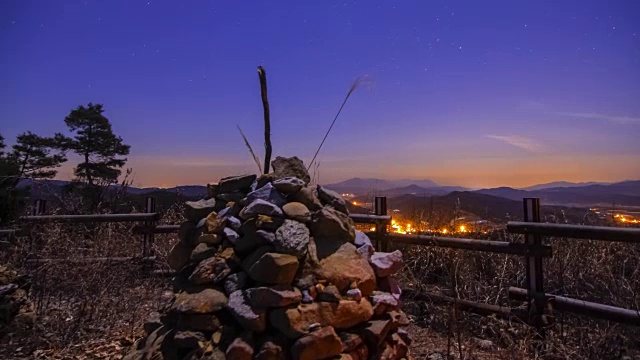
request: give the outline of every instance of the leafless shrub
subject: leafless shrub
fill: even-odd
[[[545,342],[536,342],[532,329],[517,320],[505,320],[458,312],[454,305],[445,306],[432,303],[414,303],[410,300],[405,304],[417,324],[437,329],[460,345],[462,337],[468,339],[478,337],[490,340],[510,354],[508,358],[603,359],[620,359],[624,356],[637,356],[640,352],[640,328],[564,313],[556,313],[555,323],[548,327]],[[548,240],[553,244],[553,257],[545,261],[545,289],[549,293],[632,309],[640,310],[638,295],[640,291],[640,248],[636,245],[585,240],[553,238]],[[402,281],[405,287],[418,291],[442,293],[452,297],[486,303],[517,307],[523,305],[509,300],[507,290],[509,286],[522,286],[525,278],[524,258],[516,256],[417,246],[403,246],[406,267]],[[505,232],[501,235],[505,240],[514,242],[523,240]],[[457,345],[452,343],[450,353],[455,353],[460,358],[465,358]]]
[[[32,285],[31,297],[36,306],[37,320],[35,328],[28,333],[12,334],[3,339],[4,344],[0,346],[0,357],[10,358],[16,356],[16,348],[25,354],[48,352],[70,356],[79,352],[110,346],[107,358],[115,358],[139,333],[142,323],[148,314],[162,305],[162,293],[170,288],[168,279],[149,275],[149,268],[144,268],[138,259],[142,253],[142,237],[132,233],[133,223],[67,224],[34,224],[23,237],[18,238],[14,245],[0,256],[0,262],[12,264],[31,277]],[[157,235],[153,251],[159,259],[164,259],[175,239],[175,235]],[[164,212],[161,222],[165,224],[182,222],[182,209],[177,205]],[[154,267],[163,269],[162,260]],[[35,261],[39,259],[52,259],[49,261]]]

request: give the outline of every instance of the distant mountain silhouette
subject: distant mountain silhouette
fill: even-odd
[[[388,196],[388,197],[408,194],[411,195],[421,196],[444,195],[450,193],[454,191],[463,191],[467,189],[463,188],[464,187],[450,186],[424,187],[413,184],[407,186],[395,188],[390,189],[378,192],[380,196]]]
[[[383,194],[385,191],[398,188],[407,188],[405,193],[405,190],[391,191],[396,195],[406,193],[418,192],[422,194],[426,189],[430,189],[427,194],[433,193],[435,188],[440,188],[440,186],[431,180],[426,179],[410,180],[412,179],[389,180],[374,178],[356,178],[349,179],[338,183],[322,185],[340,193],[352,193],[358,195],[370,194],[375,191],[376,193]],[[448,191],[436,191],[435,193],[446,193]],[[459,187],[452,187],[456,189],[463,189]],[[410,187],[415,187],[413,192]]]
[[[592,205],[610,205],[614,203],[623,206],[640,206],[640,181],[625,181],[617,183],[603,185],[599,184],[576,187],[561,187],[547,188],[540,190],[529,191],[504,187],[478,190],[475,192],[483,194],[502,197],[514,200],[520,200],[524,197],[539,197],[543,203],[550,204],[575,205],[589,206]]]
[[[515,201],[520,203],[524,197],[539,197],[544,205],[570,205],[581,206],[610,205],[614,203],[620,206],[640,206],[640,180],[626,181],[609,184],[599,184],[564,187],[554,187],[528,191],[523,189],[516,189],[508,187],[502,187],[468,191],[464,188],[455,186],[439,186],[427,187],[416,184],[397,186],[396,181],[371,178],[354,178],[342,182],[325,186],[340,193],[353,193],[357,196],[370,196],[374,190],[377,195],[386,196],[390,198],[407,195],[419,199],[432,196],[446,196],[458,194],[466,194],[458,196],[470,197],[476,195],[487,195]],[[128,192],[134,195],[159,194],[174,194],[184,198],[203,198],[206,194],[206,186],[196,185],[186,185],[169,188],[145,188],[129,187]],[[70,182],[59,180],[45,180],[37,182],[32,190],[32,198],[38,198],[40,193],[55,191],[60,189]],[[21,187],[34,185],[31,180],[26,179],[20,182]],[[420,180],[421,184],[435,184],[429,180]],[[402,183],[410,180],[397,180]]]
[[[539,184],[523,188],[520,189],[530,191],[549,189],[549,188],[570,187],[580,187],[592,185],[605,185],[610,183],[598,182],[579,182],[579,183],[563,181],[558,181],[554,182],[547,183]]]

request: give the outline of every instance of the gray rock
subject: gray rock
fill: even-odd
[[[382,291],[389,293],[398,300],[400,300],[402,292],[398,282],[391,276],[390,276],[379,279],[378,288]]]
[[[305,290],[307,289],[303,290],[302,289],[302,293],[303,297],[301,301],[304,304],[308,304],[313,303],[314,299],[313,298],[309,293],[309,290]]]
[[[215,209],[216,203],[215,199],[210,199],[206,200],[202,200],[194,201],[185,201],[186,209],[185,216],[189,221],[193,222],[197,222],[201,219],[205,217]]]
[[[272,174],[261,174],[257,179],[252,185],[253,191],[260,188],[264,186],[268,183],[272,183],[274,179]]]
[[[343,213],[348,215],[349,213],[346,202],[341,195],[336,192],[318,185],[317,188],[318,197],[322,204],[331,206],[337,210]]]
[[[275,234],[273,233],[262,230],[258,230],[250,234],[244,235],[243,237],[239,238],[235,245],[235,251],[241,255],[245,255],[262,246],[272,244],[275,240]]]
[[[300,159],[296,157],[286,158],[278,156],[271,163],[273,170],[273,176],[275,180],[290,177],[295,177],[303,181],[307,184],[309,183],[311,179],[307,170],[303,163]]]
[[[205,289],[196,293],[182,292],[176,295],[176,298],[171,307],[171,311],[180,314],[199,314],[212,313],[220,310],[226,306],[227,302],[227,297],[221,292],[214,289]]]
[[[189,281],[194,285],[215,284],[221,282],[232,272],[226,260],[218,256],[214,256],[204,260],[198,264],[189,278]]]
[[[300,258],[306,254],[310,236],[308,228],[302,223],[292,220],[287,219],[282,226],[279,227],[276,232],[275,241],[273,245],[276,251],[282,253],[294,255]]]
[[[357,249],[358,253],[360,253],[369,263],[371,256],[375,253],[375,249],[370,245],[363,245]]]
[[[224,286],[225,292],[228,295],[236,291],[241,290],[246,288],[249,279],[248,275],[244,272],[239,272],[230,275],[226,278]]]
[[[371,302],[374,308],[374,314],[381,315],[388,312],[393,310],[397,310],[399,306],[399,301],[392,294],[384,292],[376,291],[371,297]]]
[[[227,348],[224,359],[235,360],[250,360],[254,358],[254,352],[253,345],[248,336],[246,337],[241,336],[235,338]]]
[[[280,192],[286,195],[294,194],[301,190],[306,185],[304,181],[295,177],[287,177],[285,178],[278,179],[272,182],[272,185]]]
[[[245,198],[246,194],[246,192],[229,192],[231,193],[226,193],[217,195],[215,198],[219,200],[224,204],[231,202],[236,202],[240,201]]]
[[[208,244],[204,243],[199,243],[194,249],[191,253],[190,260],[198,262],[204,260],[211,257],[215,255],[217,251],[217,247],[213,246],[209,246]]]
[[[321,210],[314,213],[310,227],[312,236],[318,241],[318,239],[326,239],[339,240],[347,242],[353,242],[355,239],[355,229],[353,221],[349,216],[330,207],[326,207]]]
[[[234,208],[232,207],[225,207],[225,208],[218,212],[217,214],[217,218],[226,218],[237,215],[237,212],[236,214],[232,214]]]
[[[398,250],[390,253],[382,252],[377,252],[372,255],[370,259],[370,262],[375,272],[378,277],[386,277],[393,274],[397,271],[402,268],[404,264],[403,262],[402,253]]]
[[[230,227],[237,232],[240,228],[242,224],[240,220],[237,218],[233,216],[231,216],[227,218],[227,223],[229,226]]]
[[[213,246],[214,245],[218,245],[222,242],[222,238],[220,235],[216,234],[205,234],[203,233],[198,236],[197,240],[197,244],[205,244]]]
[[[195,246],[197,236],[198,232],[196,228],[195,222],[184,221],[186,222],[181,223],[179,227],[178,233],[178,237],[180,241],[189,246]]]
[[[247,203],[251,203],[259,199],[272,203],[279,207],[281,207],[287,202],[284,196],[277,191],[272,185],[271,183],[267,183],[267,184],[260,188],[252,192],[247,195]]]
[[[178,331],[174,334],[173,341],[176,347],[181,348],[194,348],[198,347],[198,343],[207,341],[207,339],[203,333],[194,331]]]
[[[352,300],[359,301],[362,299],[362,292],[357,288],[353,289],[349,289],[346,293],[346,297]]]
[[[302,203],[311,211],[316,211],[322,209],[322,204],[318,198],[316,192],[316,187],[312,186],[308,186],[303,188],[292,196],[291,200]]]
[[[223,231],[225,237],[231,244],[235,244],[237,241],[239,237],[238,233],[232,229],[227,227],[225,227]]]
[[[258,215],[263,215],[279,217],[283,217],[282,210],[274,204],[260,199],[250,202],[246,207],[244,207],[240,213],[240,218],[246,220],[250,218],[255,217]]]
[[[171,268],[177,271],[179,271],[189,262],[192,251],[192,247],[188,245],[183,241],[178,241],[171,249],[166,260]]]
[[[239,176],[226,177],[221,179],[217,186],[217,193],[220,194],[227,193],[231,193],[237,191],[244,191],[250,188],[252,183],[256,180],[257,176],[255,175],[243,175]]]
[[[234,317],[243,328],[250,331],[261,332],[265,331],[267,325],[265,309],[252,307],[247,298],[246,290],[238,290],[230,295],[227,307],[231,312]]]
[[[362,246],[367,245],[373,246],[372,242],[371,241],[366,234],[358,230],[355,230],[355,238],[354,245],[359,248]]]
[[[339,303],[342,298],[340,294],[339,290],[336,286],[332,285],[330,285],[325,287],[322,291],[318,293],[317,298],[318,301],[325,302],[330,302]]]

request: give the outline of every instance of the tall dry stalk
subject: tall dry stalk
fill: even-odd
[[[340,107],[331,124],[324,137],[312,159],[307,168],[308,171],[314,163],[316,158],[320,151],[330,132],[344,107],[352,93],[361,85],[371,83],[371,79],[367,76],[360,76],[353,82]]]
[[[247,138],[242,130],[238,124],[237,127],[251,155],[255,162],[258,167],[260,173],[262,173],[262,168],[260,164],[260,162],[258,158],[254,152]]]
[[[268,99],[267,92],[267,85],[266,72],[262,66],[258,66],[258,72],[261,90],[261,97],[263,106],[264,118],[265,153],[264,166],[264,173],[268,173],[269,169],[270,161],[272,153],[272,148],[270,135],[270,112]]]

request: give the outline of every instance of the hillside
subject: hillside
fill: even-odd
[[[501,197],[514,200],[520,200],[524,197],[539,197],[543,203],[552,204],[593,206],[594,205],[610,205],[614,204],[624,206],[640,206],[640,181],[625,181],[617,183],[604,185],[600,184],[590,185],[578,187],[559,187],[530,191],[505,187],[477,190],[477,193]]]

